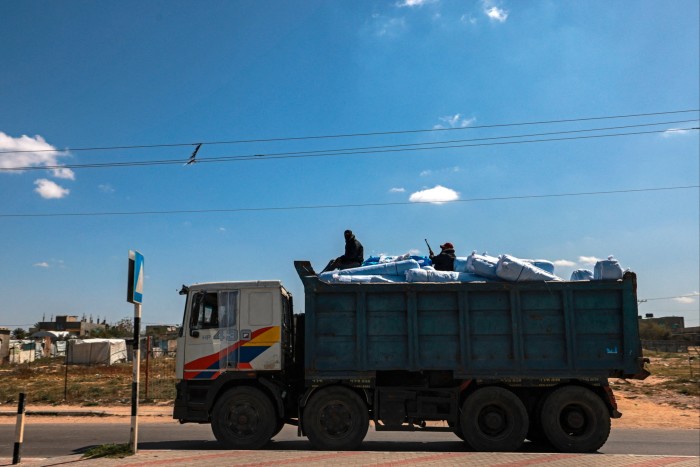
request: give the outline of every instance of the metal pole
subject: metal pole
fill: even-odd
[[[151,336],[147,337],[146,355],[145,384],[145,399],[148,400],[149,398],[149,358],[151,351]]]
[[[138,404],[139,388],[140,366],[140,351],[139,347],[140,335],[141,303],[134,303],[134,331],[133,354],[133,369],[131,419],[130,439],[129,443],[130,451],[135,454],[138,450]]]
[[[21,450],[23,439],[24,428],[25,410],[25,393],[19,393],[19,400],[16,427],[14,448],[13,453],[13,459],[12,463],[13,465],[21,463]]]

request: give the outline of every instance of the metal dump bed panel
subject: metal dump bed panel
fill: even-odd
[[[631,376],[640,373],[642,357],[637,318],[636,276],[629,271],[621,281],[499,283],[369,283],[330,284],[320,281],[308,262],[298,261],[295,265],[305,288],[306,375],[308,379],[370,377],[381,370],[451,370],[458,378],[557,378]]]

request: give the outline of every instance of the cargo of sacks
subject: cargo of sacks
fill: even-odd
[[[522,259],[509,254],[491,256],[486,253],[478,254],[474,251],[469,256],[455,258],[453,271],[438,271],[433,268],[429,257],[405,254],[398,256],[383,255],[370,257],[359,267],[325,272],[317,275],[322,281],[330,283],[361,283],[444,282],[513,282],[564,281],[554,273],[554,262],[543,259]],[[614,280],[621,279],[624,272],[618,261],[611,256],[606,260],[600,260],[595,264],[594,271],[583,269],[575,270],[571,276],[571,281],[591,280]]]

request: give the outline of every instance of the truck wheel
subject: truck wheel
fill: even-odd
[[[277,417],[273,406],[269,398],[259,390],[251,387],[238,387],[224,393],[215,404],[211,416],[212,420],[211,424],[213,433],[218,441],[230,449],[259,449],[269,442],[275,429]]]
[[[312,396],[303,413],[303,429],[314,447],[320,450],[354,450],[360,446],[368,430],[369,419],[367,405],[356,393],[347,388],[337,386],[318,390],[316,394]]]
[[[549,440],[556,449],[563,452],[595,452],[606,442],[610,432],[610,415],[608,409],[600,397],[590,390],[579,386],[566,386],[556,390],[548,396],[544,403],[540,417],[543,431]]]
[[[524,441],[528,428],[528,417],[526,408],[520,399],[512,392],[500,387],[485,387],[477,390],[466,399],[462,407],[461,426],[465,441],[473,449],[477,451],[515,451],[519,449]]]

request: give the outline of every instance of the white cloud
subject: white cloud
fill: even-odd
[[[114,193],[115,191],[115,189],[109,184],[101,184],[97,186],[99,190],[104,193]]]
[[[492,7],[485,11],[486,15],[492,20],[500,22],[505,22],[508,17],[508,11],[501,9],[497,7]]]
[[[420,172],[418,176],[423,177],[445,173],[449,174],[450,173],[457,173],[461,171],[460,167],[458,166],[453,166],[455,167],[444,168],[435,170],[427,169]]]
[[[662,133],[661,134],[662,137],[667,138],[678,136],[690,133],[691,130],[681,129],[675,128],[671,128],[667,130],[666,130]]]
[[[449,188],[444,187],[440,185],[436,185],[434,188],[427,189],[413,193],[409,198],[409,202],[441,204],[447,202],[454,201],[459,199],[459,193]]]
[[[400,8],[407,7],[420,7],[424,5],[434,3],[436,3],[440,0],[401,0],[396,3],[396,6]]]
[[[59,169],[54,169],[52,170],[53,176],[57,178],[64,179],[75,180],[75,174],[71,169],[67,168],[57,168]]]
[[[476,117],[468,118],[463,117],[460,113],[456,113],[458,114],[443,117],[439,117],[439,120],[447,124],[447,129],[448,128],[464,128],[472,124],[476,121]],[[435,129],[442,129],[446,128],[445,126],[439,124],[432,127]]]
[[[695,303],[695,298],[692,297],[695,296],[699,296],[700,292],[693,292],[692,294],[688,294],[688,296],[677,297],[673,299],[675,301],[682,304],[690,304]]]
[[[569,260],[562,259],[553,261],[553,265],[560,267],[574,267],[578,264],[577,263]]]
[[[29,167],[52,166],[59,165],[57,158],[68,156],[68,153],[64,151],[59,151],[53,146],[49,144],[39,135],[34,136],[33,138],[25,135],[17,138],[12,137],[0,131],[0,151],[22,151],[24,152],[6,153],[0,153],[0,168],[8,169],[12,169],[20,167]],[[69,169],[54,169],[64,175],[68,172],[61,172]],[[21,171],[4,172],[7,173],[17,173]]]
[[[497,4],[496,0],[482,0],[482,5],[484,14],[492,21],[495,21],[503,23],[508,19],[509,11],[499,7]]]
[[[579,262],[588,265],[592,265],[600,261],[600,259],[596,257],[592,256],[579,256]]]
[[[695,302],[695,299],[691,297],[677,297],[673,299],[676,302],[683,304],[691,304]]]
[[[60,186],[54,182],[47,179],[38,179],[33,183],[38,186],[34,190],[42,197],[46,199],[58,199],[62,198],[66,196],[70,193],[70,190]]]
[[[401,187],[394,187],[389,190],[392,193],[403,193],[406,191],[405,188]]]
[[[226,232],[226,228],[224,227],[219,227],[218,231],[219,230],[221,232]]]
[[[404,18],[390,18],[376,14],[372,16],[373,22],[372,26],[374,35],[381,37],[396,37],[402,34],[406,28],[406,23]]]
[[[475,18],[471,15],[463,14],[460,19],[460,23],[474,25],[477,23],[477,19]]]
[[[48,268],[50,267],[49,263],[44,261],[44,262],[35,263],[33,266],[35,267]]]

